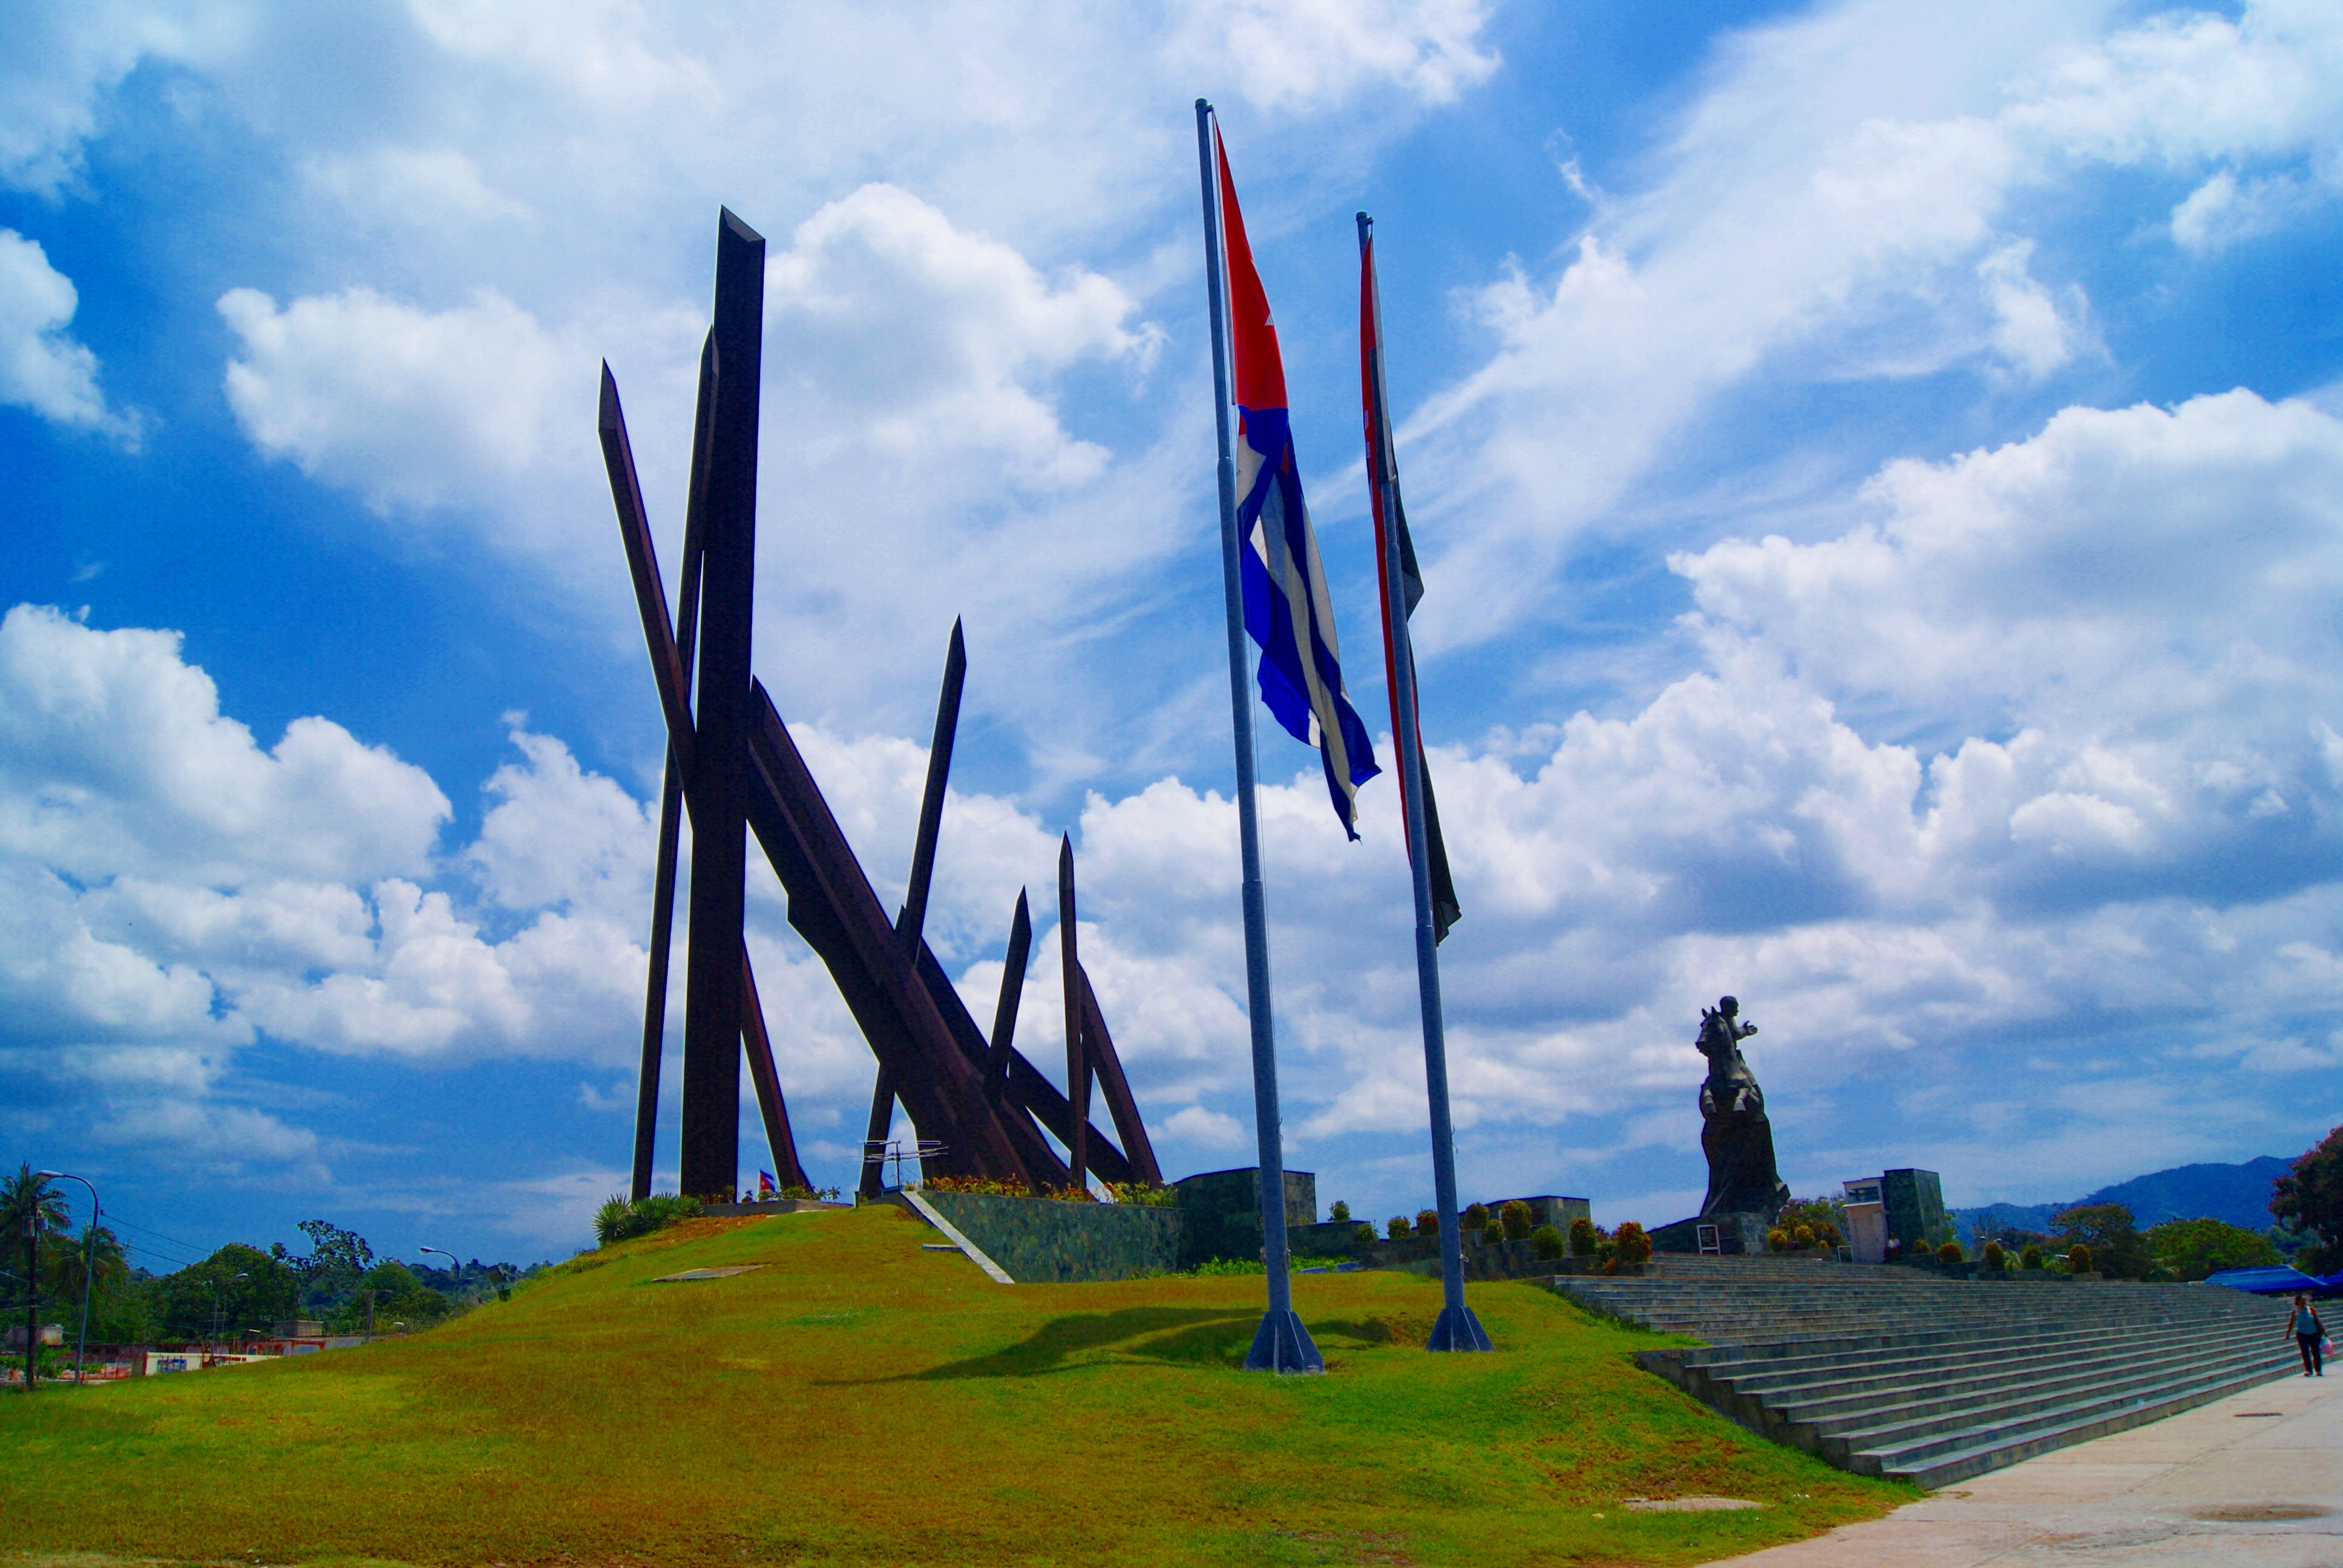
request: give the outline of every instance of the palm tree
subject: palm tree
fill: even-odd
[[[26,1161],[15,1177],[0,1178],[0,1232],[21,1245],[25,1265],[25,1277],[30,1278],[34,1263],[33,1238],[27,1235],[27,1218],[36,1216],[38,1231],[54,1233],[65,1231],[68,1226],[65,1198],[45,1180],[36,1175]]]

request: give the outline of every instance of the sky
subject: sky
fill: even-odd
[[[945,640],[964,619],[970,669],[927,931],[978,1017],[989,1017],[1018,889],[1037,902],[1029,999],[1056,994],[1055,847],[1076,845],[1082,952],[1170,1176],[1253,1162],[1193,99],[1214,100],[1283,347],[1296,434],[1356,704],[1392,759],[1358,430],[1355,210],[1375,216],[1402,478],[1428,590],[1415,621],[1425,729],[1464,916],[1441,951],[1463,1195],[1584,1194],[1602,1223],[1673,1221],[1699,1206],[1699,1008],[1741,997],[1785,1177],[1801,1196],[1892,1166],[1938,1170],[1951,1202],[2060,1201],[2156,1168],[2301,1151],[2343,1117],[2343,10],[2303,0],[2197,8],[2056,0],[1648,7],[1617,0],[1182,0],[1153,8],[1013,0],[909,5],[26,0],[0,22],[0,1155],[87,1175],[149,1268],[331,1218],[392,1255],[567,1256],[628,1167],[663,732],[592,427],[599,363],[618,377],[671,592],[719,206],[769,239],[754,658],[888,908],[901,897]],[[1256,724],[1287,1161],[1366,1217],[1432,1200],[1408,879],[1388,768],[1346,842],[1308,749]],[[751,860],[749,935],[800,1149],[816,1181],[850,1186],[874,1063],[767,870]],[[658,1170],[673,1182],[681,987],[674,990]],[[1018,1043],[1053,1077],[1064,1061],[1054,1009],[1027,1006]],[[743,1180],[769,1161],[744,1093]]]

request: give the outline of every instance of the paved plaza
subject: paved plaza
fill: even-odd
[[[2343,1376],[2311,1381],[2298,1376],[2278,1381],[2150,1425],[2107,1436],[1959,1483],[1877,1520],[1731,1561],[1755,1568],[2343,1568]]]

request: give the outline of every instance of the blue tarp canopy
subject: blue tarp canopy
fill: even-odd
[[[2290,1295],[2302,1291],[2321,1296],[2343,1293],[2343,1271],[2323,1277],[2309,1275],[2289,1266],[2268,1266],[2223,1271],[2210,1275],[2206,1282],[2258,1295]]]

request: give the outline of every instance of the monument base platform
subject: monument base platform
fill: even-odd
[[[1765,1237],[1775,1220],[1764,1213],[1742,1212],[1695,1216],[1652,1230],[1650,1236],[1654,1253],[1696,1253],[1711,1250],[1728,1255],[1760,1255],[1765,1251]],[[1702,1231],[1714,1228],[1714,1237],[1704,1237]]]

